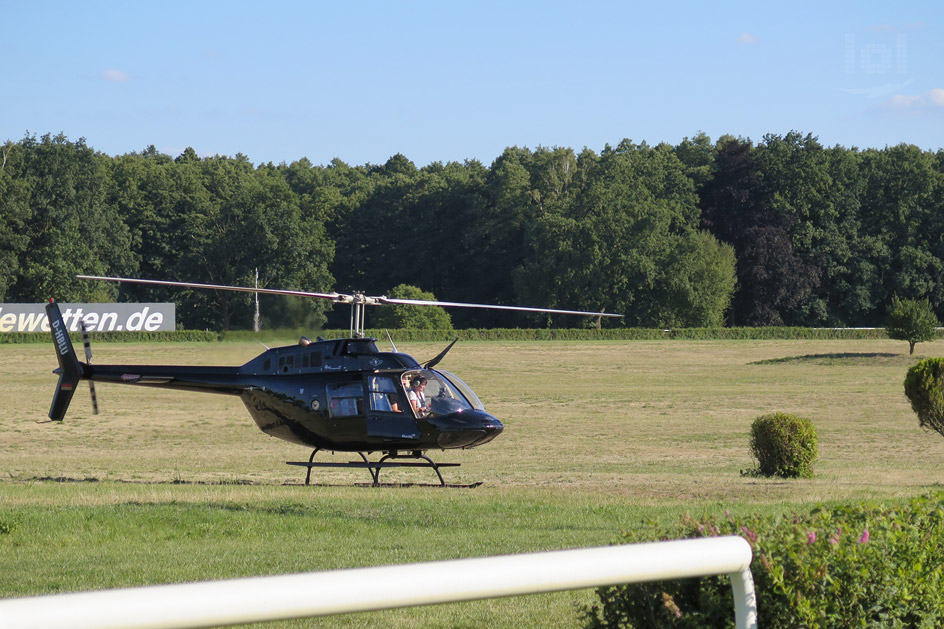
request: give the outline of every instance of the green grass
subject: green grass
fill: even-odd
[[[907,368],[922,358],[943,352],[944,340],[918,345],[919,356],[907,357],[899,343],[884,340],[772,341],[460,342],[441,366],[465,379],[507,428],[497,440],[476,450],[430,453],[438,461],[463,463],[443,471],[450,483],[484,482],[478,489],[355,486],[369,479],[365,471],[316,470],[311,487],[303,486],[304,470],[283,463],[306,458],[309,451],[261,434],[238,399],[100,384],[101,415],[93,417],[83,384],[64,424],[43,424],[55,382],[52,345],[0,345],[0,372],[6,384],[0,395],[0,597],[424,561],[601,545],[615,541],[623,529],[668,522],[682,514],[805,511],[816,502],[867,498],[895,500],[944,486],[944,439],[920,429],[901,388]],[[580,591],[336,617],[320,621],[319,626],[567,627],[579,624],[575,606],[592,602],[592,591]],[[820,452],[813,479],[785,481],[745,477],[739,472],[754,466],[748,447],[750,422],[759,415],[780,410],[810,417],[819,432]],[[94,347],[96,363],[242,364],[262,349],[251,343],[146,345],[105,342]],[[435,476],[424,470],[389,470],[383,480],[431,484]],[[441,351],[441,343],[397,344],[422,362]],[[310,620],[272,625],[310,627]]]

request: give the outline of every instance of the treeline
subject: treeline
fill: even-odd
[[[175,158],[154,150],[111,157],[61,135],[27,136],[0,146],[0,302],[140,300],[178,302],[178,324],[192,329],[251,328],[254,311],[251,295],[78,281],[75,273],[126,276],[252,286],[258,268],[259,286],[379,294],[407,284],[449,301],[554,307],[625,313],[625,319],[603,319],[602,326],[670,328],[719,326],[880,326],[892,297],[929,299],[939,317],[944,314],[944,151],[930,152],[908,145],[866,150],[821,146],[814,136],[794,133],[766,136],[758,143],[728,136],[712,141],[702,133],[677,145],[622,142],[598,152],[565,148],[508,148],[488,167],[477,161],[435,163],[419,168],[400,154],[381,165],[313,164],[306,159],[287,164],[253,165],[246,156],[199,158],[191,148]],[[263,326],[347,326],[347,312],[324,301],[262,297]],[[593,319],[460,309],[449,311],[457,327],[584,327],[598,323]]]

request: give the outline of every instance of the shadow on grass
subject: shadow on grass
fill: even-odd
[[[896,365],[911,366],[922,358],[901,354],[876,352],[868,353],[856,353],[848,352],[841,353],[809,354],[805,355],[762,360],[748,363],[752,365],[763,365],[801,363],[823,365],[846,365],[855,366]]]
[[[234,479],[232,480],[190,481],[179,479],[157,480],[140,480],[110,479],[106,481],[93,477],[39,476],[32,476],[14,480],[22,482],[79,483],[93,483],[106,482],[120,484],[143,485],[195,485],[202,486],[248,485],[296,486],[324,487],[380,487],[384,488],[403,487],[463,488],[475,488],[482,485],[483,481],[464,484],[447,483],[443,485],[439,483],[423,483],[411,482],[374,484],[357,482],[349,484],[288,482],[259,483],[251,480]]]
[[[79,483],[91,483],[108,482],[121,484],[144,485],[256,485],[254,481],[237,479],[227,480],[201,481],[188,481],[177,478],[165,480],[142,480],[110,479],[106,481],[95,477],[87,477],[45,476],[32,476],[21,478],[13,478],[14,481],[25,482]]]

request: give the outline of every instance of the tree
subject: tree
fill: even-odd
[[[39,303],[53,296],[59,301],[84,301],[100,295],[101,287],[73,279],[76,273],[100,274],[111,268],[134,272],[128,231],[116,208],[108,199],[113,184],[108,171],[108,157],[88,147],[83,138],[73,143],[61,134],[54,136],[47,134],[38,140],[33,136],[26,137],[9,151],[11,158],[5,166],[11,181],[12,218],[26,239],[12,242],[17,251],[17,279],[7,288],[7,300]]]
[[[935,328],[940,325],[935,315],[928,299],[920,300],[900,299],[896,296],[892,300],[888,313],[886,328],[887,334],[891,339],[908,341],[910,348],[909,354],[913,354],[915,345],[919,342],[932,341],[935,337]]]
[[[260,286],[326,292],[334,282],[327,270],[333,256],[333,247],[326,237],[322,219],[316,212],[301,213],[298,194],[292,191],[284,176],[274,167],[253,168],[244,156],[201,159],[190,149],[174,161],[149,149],[142,154],[125,155],[114,160],[112,176],[116,182],[114,200],[130,229],[142,276],[164,279],[230,285],[252,286],[256,268],[260,269]],[[129,285],[121,287],[121,294],[136,300],[178,302],[178,318],[185,327],[223,329],[251,326],[254,314],[251,294]],[[320,300],[297,300],[288,305],[279,297],[261,296],[266,326],[320,326],[331,303]]]
[[[703,132],[699,132],[692,138],[685,137],[680,144],[675,147],[675,152],[679,159],[686,167],[688,176],[692,179],[698,191],[713,175],[716,147],[712,145],[709,136]]]
[[[451,330],[453,326],[449,315],[443,308],[414,305],[395,305],[371,309],[371,315],[372,321],[368,321],[368,326],[376,328],[403,329],[422,329]],[[435,301],[436,297],[431,293],[423,291],[415,286],[402,284],[392,288],[388,293],[386,297],[403,299]]]
[[[522,264],[525,254],[524,242],[526,229],[537,212],[532,191],[531,174],[533,167],[533,154],[526,148],[508,147],[491,164],[486,175],[480,202],[465,234],[468,249],[478,254],[469,261],[476,285],[475,292],[470,294],[472,302],[514,305],[517,299],[511,279],[513,270]],[[512,327],[523,320],[515,314],[494,310],[477,314],[476,319],[481,326]]]
[[[697,231],[680,240],[669,256],[664,281],[654,290],[653,301],[664,303],[664,309],[659,318],[668,327],[722,327],[736,284],[736,262],[733,247],[720,242],[708,232]]]
[[[734,286],[734,260],[730,247],[720,247],[714,237],[697,229],[698,215],[693,183],[671,146],[636,145],[627,140],[615,148],[609,147],[587,168],[585,185],[570,200],[537,215],[527,224],[525,262],[513,273],[519,304],[623,313],[625,325],[650,327],[709,326],[720,322]],[[586,155],[577,161],[578,172]]]
[[[716,153],[715,175],[699,190],[702,226],[720,240],[733,246],[737,260],[738,291],[734,294],[730,322],[735,325],[765,326],[792,323],[791,317],[807,300],[819,281],[817,266],[810,259],[799,256],[795,249],[792,234],[798,222],[796,214],[779,202],[778,196],[769,188],[759,155],[750,142],[730,138],[725,140]]]
[[[25,232],[25,226],[31,215],[28,186],[24,177],[16,177],[11,174],[18,155],[22,153],[18,145],[8,142],[0,148],[0,212],[0,302],[10,301],[7,297],[8,288],[14,283],[18,275],[18,258],[23,255],[29,243],[29,239]]]
[[[881,270],[879,282],[881,291],[875,304],[877,312],[881,312],[881,305],[887,303],[889,296],[898,293],[917,298],[927,297],[939,312],[944,306],[944,247],[941,242],[944,231],[944,173],[934,155],[915,146],[904,144],[880,150],[865,151],[862,157],[862,177],[866,181],[862,204],[863,227],[874,241],[876,254],[874,264]]]
[[[335,274],[339,290],[376,294],[399,284],[418,285],[451,301],[478,301],[476,292],[485,276],[476,272],[477,263],[483,257],[476,238],[476,214],[481,207],[486,170],[478,161],[433,163],[417,170],[401,156],[395,156],[383,166],[372,168],[366,185],[361,187],[362,197],[350,208],[329,223],[336,240]]]
[[[142,153],[132,153],[113,158],[109,175],[114,183],[110,200],[129,229],[132,249],[138,264],[138,273],[144,278],[167,278],[170,266],[186,244],[180,233],[183,217],[199,203],[196,198],[205,193],[194,170],[178,165],[167,155],[158,153],[154,147],[149,147]],[[150,296],[147,290],[136,290],[129,286],[122,286],[127,293],[143,300],[152,298],[166,299],[169,291],[160,291]],[[189,172],[190,176],[180,176]]]
[[[334,281],[327,270],[334,253],[320,220],[302,216],[297,199],[283,177],[266,168],[255,170],[245,157],[236,158],[216,157],[197,162],[187,161],[176,164],[181,169],[196,169],[205,193],[197,197],[199,203],[183,217],[182,234],[187,242],[173,266],[174,276],[208,283],[249,286],[254,282],[255,268],[260,270],[260,286],[326,292]],[[252,320],[251,296],[247,293],[233,293],[226,291],[204,291],[187,296],[185,314],[193,317],[189,325],[227,330],[234,325],[248,327]],[[330,306],[330,302],[312,299],[306,307],[319,314]],[[199,320],[199,313],[203,313],[205,320]]]
[[[782,279],[794,287],[802,287],[790,307],[779,314],[785,325],[824,325],[828,320],[827,302],[836,268],[830,262],[836,257],[840,263],[848,258],[849,243],[846,234],[840,231],[841,218],[848,209],[855,212],[855,205],[840,196],[844,191],[840,181],[832,177],[830,156],[814,136],[792,131],[783,136],[767,134],[754,150],[761,177],[762,209],[772,217],[780,218],[785,234],[784,245],[789,244],[796,271],[794,275],[784,274]]]

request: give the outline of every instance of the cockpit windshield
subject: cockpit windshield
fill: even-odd
[[[475,408],[480,410],[484,410],[484,406],[478,397],[470,387],[463,381],[452,373],[440,370],[437,370],[436,373],[443,377],[464,396],[469,403]]]
[[[464,389],[470,393],[472,398],[478,406],[473,405],[463,391],[447,378],[444,373],[426,369],[406,371],[402,376],[403,385],[415,414],[421,418],[455,413],[476,408],[481,408],[481,404],[468,387],[463,383]],[[460,384],[461,380],[456,379]]]

